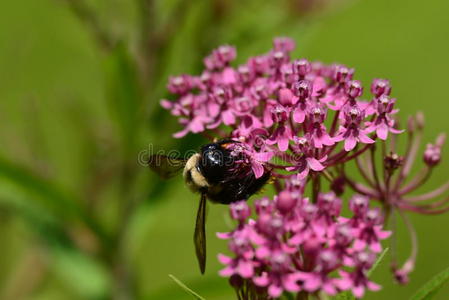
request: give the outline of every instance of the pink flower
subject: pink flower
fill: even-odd
[[[373,122],[367,122],[367,127],[366,131],[371,132],[375,131],[378,137],[383,140],[386,140],[388,136],[388,131],[394,134],[398,134],[403,132],[402,130],[398,130],[394,128],[396,122],[390,117],[398,111],[393,109],[396,99],[391,99],[385,95],[381,95],[378,99],[373,100],[376,111],[377,116]]]
[[[308,176],[310,169],[317,172],[321,171],[325,169],[325,167],[322,163],[327,159],[325,157],[318,159],[314,157],[313,151],[307,138],[299,138],[295,137],[295,142],[297,145],[299,156],[295,157],[294,165],[286,168],[287,171],[294,172],[298,172],[298,178],[303,179]]]
[[[351,289],[353,294],[356,298],[363,298],[366,289],[373,291],[378,291],[381,287],[377,284],[369,280],[366,275],[366,271],[370,269],[374,262],[375,256],[369,253],[363,252],[359,252],[354,255],[355,259],[354,259],[356,266],[354,272],[348,272],[340,270],[339,273],[342,279],[337,279],[337,286],[342,290],[346,290]]]
[[[345,151],[350,151],[355,148],[358,142],[369,144],[375,143],[373,140],[367,136],[367,131],[361,128],[362,121],[364,117],[364,113],[356,107],[348,108],[344,113],[344,123],[340,128],[338,132],[336,137],[334,137],[334,142],[344,141],[344,147]]]
[[[211,55],[210,55],[204,59],[204,62],[206,66],[209,70],[220,69],[224,67],[234,60],[236,56],[236,49],[233,47],[225,45],[226,46],[221,46],[217,49],[213,51]]]
[[[287,254],[281,253],[275,253],[269,258],[272,269],[269,271],[263,271],[261,275],[253,278],[253,281],[256,286],[263,287],[267,287],[268,295],[273,298],[277,298],[281,296],[284,291],[291,292],[300,292],[300,287],[297,282],[298,280],[297,274],[293,270],[290,265],[290,258]]]
[[[375,209],[371,209],[366,212],[365,217],[364,223],[360,225],[357,236],[357,239],[354,245],[354,249],[359,251],[365,249],[365,247],[369,247],[372,252],[379,253],[382,251],[382,247],[380,241],[387,238],[391,235],[391,232],[382,230],[383,218],[379,210]]]

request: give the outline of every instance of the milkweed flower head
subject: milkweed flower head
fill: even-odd
[[[274,198],[265,197],[255,200],[252,208],[244,198],[230,206],[231,218],[236,221],[236,227],[231,232],[218,234],[219,238],[228,240],[231,255],[219,254],[219,260],[225,267],[219,274],[229,278],[239,298],[249,297],[253,299],[278,298],[284,293],[326,293],[330,295],[349,290],[360,299],[366,290],[375,291],[381,287],[368,279],[368,272],[383,248],[381,242],[389,237],[396,229],[385,230],[385,222],[395,211],[403,218],[412,238],[411,254],[402,267],[393,256],[392,269],[397,280],[404,284],[414,267],[417,245],[414,229],[405,213],[409,211],[426,214],[442,213],[448,210],[449,198],[428,202],[444,194],[449,188],[448,183],[433,191],[420,195],[409,195],[426,182],[432,169],[440,164],[445,135],[440,135],[434,143],[427,145],[422,157],[423,171],[410,178],[412,167],[417,157],[425,120],[420,112],[408,119],[406,135],[400,127],[397,116],[398,112],[390,81],[376,77],[367,89],[356,77],[354,69],[341,64],[326,64],[291,57],[296,44],[290,38],[275,38],[270,52],[249,58],[244,64],[232,66],[237,55],[236,48],[226,45],[213,50],[204,60],[205,69],[201,74],[170,77],[167,88],[174,96],[171,100],[163,99],[160,104],[177,118],[182,128],[173,137],[180,138],[190,133],[203,135],[209,139],[230,139],[237,142],[230,146],[231,153],[237,158],[234,163],[254,173],[255,178],[270,175],[275,189]],[[364,181],[356,181],[345,170],[345,166],[353,162]],[[404,153],[397,153],[397,139],[404,135],[409,139]],[[342,216],[343,207],[349,208],[350,216]]]

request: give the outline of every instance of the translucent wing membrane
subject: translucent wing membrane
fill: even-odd
[[[198,261],[201,273],[204,274],[205,270],[206,262],[206,241],[205,228],[206,206],[206,194],[202,193],[197,214],[195,229],[194,236],[194,241],[196,254]]]
[[[161,177],[161,178],[166,179],[170,178],[176,175],[182,171],[185,165],[187,160],[168,156],[164,155],[155,154],[150,156],[149,161],[149,167]]]

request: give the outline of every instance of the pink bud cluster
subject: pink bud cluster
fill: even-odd
[[[303,291],[310,293],[321,291],[331,295],[350,289],[357,298],[362,297],[366,289],[374,291],[379,290],[380,286],[370,281],[367,276],[367,271],[372,267],[377,255],[383,250],[380,241],[389,237],[390,232],[382,230],[383,216],[378,209],[369,207],[369,198],[359,195],[353,196],[349,203],[352,214],[351,218],[342,217],[340,213],[342,202],[333,192],[319,194],[317,204],[311,203],[310,199],[302,197],[302,183],[294,179],[287,182],[288,187],[278,194],[272,201],[265,197],[255,201],[255,218],[250,218],[250,207],[243,201],[231,204],[231,217],[239,223],[233,232],[217,234],[220,238],[229,240],[229,247],[234,257],[219,254],[219,261],[226,266],[219,274],[231,278],[231,283],[238,290],[246,280],[247,289],[253,294],[250,299],[278,298],[283,292],[297,293]],[[247,286],[254,285],[253,289]]]

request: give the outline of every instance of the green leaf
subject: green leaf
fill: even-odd
[[[110,290],[110,283],[111,279],[104,266],[98,262],[92,257],[79,250],[73,242],[64,227],[63,221],[51,214],[45,209],[33,202],[27,200],[17,194],[12,197],[7,197],[0,194],[0,208],[6,208],[22,219],[30,231],[34,233],[45,245],[51,257],[51,265],[58,278],[63,281],[73,290],[84,299],[106,299]]]
[[[183,289],[189,294],[195,298],[195,299],[200,300],[204,300],[206,299],[202,297],[195,292],[189,288],[187,286],[174,276],[170,274],[169,273],[169,277]]]
[[[432,299],[436,295],[443,285],[449,281],[449,268],[448,268],[443,271],[437,275],[421,287],[418,291],[411,299],[412,300],[428,300]]]
[[[4,179],[4,180],[14,184],[18,188],[31,194],[40,201],[40,204],[53,213],[62,214],[62,217],[67,217],[69,213],[78,210],[75,201],[66,193],[56,186],[51,182],[37,176],[30,171],[10,161],[3,157],[0,157],[0,178]]]
[[[52,263],[53,269],[60,279],[84,299],[106,299],[111,289],[111,278],[104,266],[92,258],[73,248],[53,246],[50,250],[52,257]]]
[[[55,184],[51,181],[40,177],[29,170],[0,156],[0,179],[5,182],[13,184],[16,188],[28,195],[27,200],[22,203],[22,205],[31,205],[38,206],[59,220],[65,220],[74,219],[82,221],[106,243],[109,238],[95,219],[89,217],[85,210],[80,204],[81,201]],[[30,202],[35,202],[34,204]]]
[[[113,119],[121,136],[121,141],[123,149],[128,152],[133,150],[136,145],[136,139],[138,135],[138,131],[140,119],[139,115],[142,110],[142,93],[139,82],[137,71],[134,63],[131,58],[128,50],[124,44],[119,44],[105,62],[105,69],[107,76],[106,80],[107,88],[107,97],[110,110]]]

